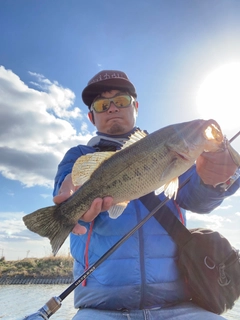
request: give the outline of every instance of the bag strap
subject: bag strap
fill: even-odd
[[[173,239],[176,244],[181,248],[184,244],[190,240],[192,236],[190,232],[178,219],[167,205],[164,205],[162,208],[157,211],[154,215],[154,217],[163,227]],[[162,202],[153,192],[146,195],[139,198],[139,199],[149,211],[151,211],[158,205]]]

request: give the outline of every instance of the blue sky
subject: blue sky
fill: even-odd
[[[240,2],[236,0],[106,0],[96,1],[59,0],[55,1],[1,0],[0,5],[0,155],[0,256],[4,255],[8,260],[22,258],[29,256],[46,256],[52,252],[48,241],[27,230],[22,221],[22,216],[44,206],[52,205],[52,195],[53,181],[59,162],[68,148],[77,144],[86,143],[94,133],[95,129],[87,120],[87,108],[81,100],[81,92],[90,78],[101,70],[108,69],[121,70],[127,73],[137,89],[139,106],[138,126],[151,132],[169,124],[201,118],[207,119],[212,117],[218,121],[227,137],[231,138],[240,128],[237,113],[240,103],[239,95],[233,93],[234,85],[239,89],[240,81]],[[189,227],[196,226],[206,226],[216,229],[229,238],[233,245],[240,246],[239,226],[240,220],[240,192],[228,199],[217,209],[209,215],[188,214]],[[240,137],[232,144],[240,153]],[[60,253],[67,254],[69,245],[67,241]],[[199,99],[199,92],[204,92]]]

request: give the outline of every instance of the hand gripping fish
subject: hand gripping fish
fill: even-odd
[[[114,205],[109,211],[110,217],[116,218],[123,212],[129,202],[153,191],[157,194],[163,191],[168,198],[175,197],[178,189],[178,177],[190,168],[202,152],[215,152],[224,147],[224,137],[218,124],[213,120],[195,120],[193,121],[171,125],[147,135],[140,130],[133,134],[120,150],[115,152],[98,152],[81,156],[75,163],[72,172],[73,183],[81,186],[68,200],[60,204],[40,209],[23,217],[24,222],[28,229],[50,239],[53,254],[56,255],[58,251],[77,222],[88,209],[95,198],[110,196],[114,198]],[[240,158],[239,153],[232,151],[236,163],[240,166]]]

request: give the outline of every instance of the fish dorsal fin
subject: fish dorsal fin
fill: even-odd
[[[100,165],[103,162],[112,156],[116,152],[95,152],[97,153],[92,153],[84,155],[78,158],[74,164],[72,171],[72,180],[74,185],[77,186],[82,185],[89,179],[91,175]]]
[[[179,186],[179,182],[178,177],[176,177],[168,183],[167,183],[159,188],[160,189],[155,190],[155,194],[157,195],[164,191],[165,196],[169,198],[170,200],[173,196],[175,201],[177,193]]]
[[[115,219],[117,218],[122,214],[129,202],[130,201],[126,201],[126,202],[119,203],[113,206],[108,210],[109,216],[110,218]]]
[[[144,131],[140,130],[135,131],[134,133],[130,135],[129,140],[126,141],[122,147],[121,150],[126,148],[130,146],[136,142],[147,136],[147,135]]]

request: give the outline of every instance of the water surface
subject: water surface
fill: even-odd
[[[58,296],[69,286],[65,285],[4,285],[0,287],[0,320],[22,320],[25,316],[30,315],[38,311],[42,307],[43,307],[50,298],[54,296]],[[76,312],[73,306],[73,291],[62,303],[61,307],[55,314],[50,317],[50,319],[61,320],[70,320]],[[228,320],[240,320],[240,299],[236,304],[233,309],[224,314],[224,317]]]

